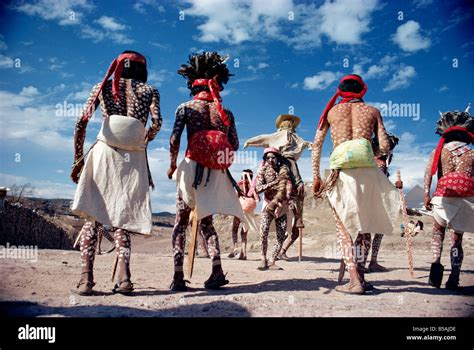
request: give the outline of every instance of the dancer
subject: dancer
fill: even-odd
[[[206,240],[209,254],[212,262],[212,272],[209,278],[204,284],[205,288],[216,289],[229,283],[224,274],[221,264],[219,241],[213,225],[212,215],[217,213],[236,216],[246,225],[241,207],[233,186],[234,182],[227,168],[231,165],[233,152],[238,149],[239,143],[233,113],[221,105],[220,93],[231,76],[225,63],[226,59],[215,52],[204,52],[190,56],[188,64],[183,64],[177,72],[186,79],[193,99],[178,106],[176,113],[176,118],[170,140],[170,167],[167,174],[170,180],[176,170],[177,193],[175,225],[173,229],[172,240],[174,263],[174,276],[170,288],[174,291],[186,291],[183,268],[185,241],[185,234],[191,212],[194,208],[201,227],[202,232]],[[188,143],[186,155],[178,167],[177,162],[181,135],[186,126]]]
[[[133,291],[130,269],[130,233],[150,234],[152,229],[152,216],[150,202],[149,186],[153,186],[149,171],[146,153],[147,143],[154,139],[161,127],[160,98],[158,90],[147,83],[146,58],[135,51],[125,51],[112,62],[102,83],[95,85],[84,107],[83,114],[77,121],[74,137],[75,145],[75,160],[71,174],[72,180],[78,184],[71,210],[87,220],[80,232],[80,244],[82,275],[76,290],[80,295],[92,295],[94,286],[93,267],[97,241],[97,232],[101,225],[107,225],[113,228],[117,255],[116,260],[119,267],[118,280],[113,291],[119,293],[128,294]],[[87,124],[100,103],[103,124],[96,141],[90,150],[86,161],[83,149]],[[150,113],[151,123],[148,131],[144,130]],[[113,80],[108,80],[113,73]]]
[[[343,259],[350,276],[350,282],[346,285],[336,287],[336,291],[353,294],[363,294],[374,287],[365,281],[364,271],[366,250],[370,242],[370,232],[392,233],[400,208],[399,196],[396,189],[375,165],[373,150],[370,141],[375,130],[380,145],[379,154],[386,154],[389,150],[389,141],[379,110],[364,103],[362,99],[368,88],[359,75],[349,75],[342,78],[336,93],[326,107],[320,119],[313,147],[312,161],[313,169],[313,192],[317,196],[327,195],[336,221],[337,239],[340,246]],[[321,187],[320,162],[323,142],[330,127],[333,149],[330,159],[331,173]],[[338,97],[342,97],[342,102],[334,106]],[[351,235],[358,234],[354,244]]]
[[[445,286],[452,291],[461,289],[459,282],[463,256],[462,240],[464,232],[474,232],[474,152],[470,146],[474,140],[474,118],[469,114],[470,106],[464,112],[452,111],[441,113],[436,125],[436,132],[441,138],[436,149],[431,154],[425,172],[425,207],[429,210],[433,210],[434,217],[432,239],[432,245],[433,260],[430,271],[429,284],[438,288],[441,287],[444,268],[441,262],[441,258],[445,233],[447,229],[451,231],[451,247],[450,252],[451,272]],[[438,173],[438,183],[432,199],[430,195],[432,176]]]

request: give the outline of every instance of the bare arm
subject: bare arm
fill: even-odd
[[[313,179],[320,179],[320,162],[322,153],[322,149],[325,138],[329,129],[329,124],[327,120],[325,120],[321,129],[318,129],[316,133],[312,149],[312,155],[311,159],[312,161],[312,165]]]
[[[74,135],[74,159],[75,161],[82,157],[84,153],[83,152],[83,148],[86,135],[86,128],[88,123],[88,119],[83,120],[83,117],[91,106],[96,95],[100,87],[100,84],[96,84],[93,88],[88,99],[85,104],[82,113],[79,117],[76,123]],[[93,107],[90,116],[94,113],[99,104],[98,99]]]
[[[265,178],[264,173],[264,169],[262,166],[258,171],[256,179],[256,184],[255,189],[256,193],[261,193],[278,183],[278,178],[277,178],[273,181],[267,184]]]
[[[382,117],[377,109],[375,109],[376,118],[375,131],[376,134],[378,139],[379,145],[379,150],[377,155],[375,156],[385,155],[389,153],[390,149],[390,143],[386,130],[384,126]]]
[[[237,151],[239,147],[239,141],[237,132],[235,124],[235,120],[233,114],[228,110],[226,110],[226,112],[230,121],[230,127],[228,133],[228,137],[229,141],[232,146],[234,151]]]
[[[425,169],[424,182],[424,191],[425,195],[430,195],[431,186],[432,182],[432,176],[431,171],[434,158],[435,151],[433,151],[430,156],[427,164]]]
[[[148,131],[147,136],[148,142],[154,139],[161,128],[162,124],[162,118],[160,108],[160,95],[157,89],[153,88],[152,100],[150,106],[150,119],[151,117],[150,127]]]
[[[186,124],[185,108],[180,106],[176,111],[176,117],[172,133],[170,139],[170,160],[172,166],[176,166],[180,145],[180,141],[182,133]]]

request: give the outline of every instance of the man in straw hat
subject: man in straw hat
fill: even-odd
[[[425,175],[425,205],[427,209],[433,210],[434,218],[432,238],[432,244],[433,262],[430,269],[429,284],[438,288],[441,286],[444,268],[441,264],[441,256],[446,229],[451,230],[451,247],[450,251],[451,271],[446,285],[447,289],[460,290],[459,281],[463,257],[462,239],[464,232],[474,232],[474,152],[470,146],[474,141],[474,118],[469,114],[470,106],[463,112],[455,111],[440,113],[440,118],[437,122],[436,132],[441,138],[436,149],[432,152],[427,165]],[[431,199],[430,192],[432,178],[437,172],[438,180],[436,190]]]
[[[82,276],[77,286],[77,293],[84,295],[93,295],[93,266],[98,234],[101,225],[107,225],[113,228],[117,253],[115,266],[119,267],[118,280],[113,290],[117,293],[130,294],[133,290],[130,271],[130,233],[150,234],[152,229],[152,216],[150,202],[149,186],[153,187],[146,155],[146,144],[153,139],[161,128],[160,95],[156,88],[146,83],[147,79],[146,58],[139,53],[132,51],[125,51],[112,62],[102,83],[95,85],[84,107],[83,115],[77,121],[74,137],[75,143],[75,160],[71,174],[72,180],[78,184],[71,210],[75,213],[87,219],[80,232],[80,244]],[[88,122],[99,105],[103,116],[103,124],[98,136],[85,161],[83,148]],[[151,117],[151,124],[148,130],[145,129],[149,113]],[[108,80],[114,74],[113,80]]]
[[[272,147],[278,149],[282,158],[282,162],[287,166],[290,171],[290,178],[293,190],[291,194],[290,206],[293,214],[293,219],[291,231],[291,235],[277,259],[289,261],[286,253],[290,246],[295,242],[299,235],[300,229],[304,228],[303,217],[304,187],[304,183],[298,168],[297,162],[305,148],[311,148],[311,143],[302,139],[295,131],[301,120],[298,116],[285,114],[277,116],[275,123],[277,129],[276,133],[259,135],[251,138],[245,142],[244,147]],[[273,211],[277,208],[270,204],[267,209]]]
[[[343,259],[350,276],[350,281],[347,285],[335,287],[337,291],[352,294],[363,294],[372,287],[364,279],[365,234],[372,232],[384,234],[392,233],[400,208],[399,195],[396,189],[375,164],[371,141],[374,131],[378,137],[380,154],[387,154],[389,150],[389,140],[380,114],[377,109],[366,104],[361,100],[368,88],[359,75],[349,75],[342,78],[336,93],[326,107],[320,119],[313,147],[312,161],[313,167],[313,191],[316,196],[326,193],[332,208],[336,223],[337,239],[340,246]],[[330,127],[333,149],[330,159],[331,172],[323,186],[321,186],[320,163],[323,142]],[[334,106],[338,97],[342,97],[342,102]],[[355,245],[351,235],[357,235]]]
[[[186,231],[192,209],[200,223],[202,232],[207,242],[208,251],[212,262],[212,272],[209,278],[204,284],[205,288],[216,289],[229,283],[224,274],[221,264],[219,241],[213,223],[212,215],[218,213],[237,217],[245,224],[244,214],[234,190],[236,186],[228,170],[233,160],[233,152],[238,149],[239,143],[234,117],[231,111],[223,107],[219,92],[223,90],[231,75],[225,63],[227,57],[221,57],[216,51],[190,55],[188,63],[182,65],[178,71],[186,80],[193,99],[178,106],[174,125],[170,140],[170,154],[171,164],[167,175],[171,179],[176,170],[177,195],[176,208],[176,219],[172,237],[174,264],[174,276],[170,288],[174,291],[186,291],[183,268]],[[182,132],[186,126],[187,132],[187,148],[185,157],[178,167],[177,162]]]

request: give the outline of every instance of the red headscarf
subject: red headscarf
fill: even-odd
[[[470,132],[469,133],[465,127],[457,126],[453,126],[444,131],[444,132],[436,148],[434,156],[432,166],[431,173],[432,177],[437,172],[438,166],[439,161],[444,144],[446,139],[446,135],[451,132],[456,131],[463,131],[467,133],[471,136],[471,142],[474,142],[474,134]]]
[[[364,82],[359,76],[355,75],[347,75],[342,78],[339,83],[341,83],[347,80],[354,80],[360,83],[363,87],[362,91],[358,93],[341,91],[338,87],[336,92],[326,106],[320,118],[318,126],[318,130],[322,128],[323,122],[327,119],[327,115],[329,111],[334,105],[338,97],[342,97],[343,98],[340,103],[345,103],[355,98],[362,98],[365,94],[367,90],[367,86]]]
[[[222,99],[219,92],[219,86],[217,82],[217,75],[212,79],[197,79],[193,82],[192,87],[201,86],[208,86],[210,93],[206,91],[202,91],[195,95],[194,99],[209,101],[213,101],[224,125],[227,127],[230,126],[230,122],[228,119],[227,115],[224,110],[221,103]]]
[[[85,113],[82,118],[84,120],[89,120],[92,116],[94,107],[105,84],[112,74],[114,74],[112,85],[112,90],[115,102],[117,101],[119,96],[119,83],[122,73],[125,61],[131,61],[141,63],[146,65],[146,58],[140,54],[132,53],[123,53],[113,60],[108,69],[108,70],[94,99]]]

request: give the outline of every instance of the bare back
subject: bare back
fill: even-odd
[[[330,127],[331,136],[334,148],[346,141],[354,139],[364,138],[370,141],[375,131],[378,135],[379,121],[381,124],[381,119],[379,111],[377,109],[362,102],[356,103],[342,103],[337,105],[330,110],[328,114],[328,120]],[[383,148],[384,137],[378,141],[381,143],[381,147]],[[383,124],[381,126],[385,132]],[[386,141],[388,145],[388,137]]]

